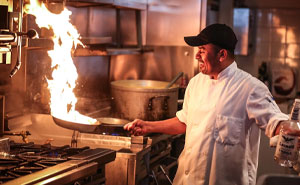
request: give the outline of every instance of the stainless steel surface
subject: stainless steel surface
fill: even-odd
[[[118,80],[120,81],[115,81],[111,82],[111,86],[114,88],[118,88],[118,89],[135,91],[146,92],[156,92],[165,91],[165,87],[170,83],[162,81],[146,80]],[[178,86],[174,85],[170,88],[172,89],[176,89],[177,87]]]
[[[117,151],[121,149],[131,149],[135,151],[137,150],[141,150],[147,146],[147,145],[151,145],[152,141],[149,137],[141,136],[131,136],[130,134],[125,136],[123,135],[106,134],[98,133],[80,133],[78,140],[81,145],[88,145],[92,147],[96,147],[105,148],[111,149]]]
[[[159,165],[164,165],[166,171],[170,169],[177,162],[171,164],[171,166],[166,164],[167,159],[170,154],[170,143],[172,140],[170,135],[157,134],[150,136],[152,143],[143,148],[133,147],[128,149],[124,149],[118,150],[115,161],[111,163],[107,164],[106,168],[107,176],[106,175],[107,180],[106,185],[139,185],[150,184],[151,180],[154,180],[155,174],[153,175],[152,171],[158,172],[159,168]],[[120,178],[115,178],[117,176]]]
[[[108,162],[110,162],[114,160],[116,156],[116,152],[112,150],[108,150],[101,148],[96,148],[94,149],[90,149],[82,152],[76,155],[75,155],[68,157],[68,159],[77,160],[85,160],[91,162],[96,162],[99,164],[97,165],[102,165]]]
[[[93,162],[91,163],[90,163],[80,167],[74,169],[63,173],[58,175],[53,178],[50,178],[42,181],[37,184],[41,184],[54,185],[63,184],[68,184],[71,182],[76,182],[76,180],[83,178],[87,178],[85,177],[90,176],[97,173],[98,167],[98,163],[94,162]]]
[[[24,176],[18,178],[14,180],[10,181],[4,184],[7,185],[26,184],[33,184],[38,183],[42,181],[58,175],[62,173],[63,172],[72,170],[78,167],[78,166],[82,166],[88,163],[86,162],[88,161],[80,160],[71,160],[66,162],[58,164],[52,167],[47,168],[43,170]],[[87,173],[89,172],[84,172]]]
[[[81,40],[83,44],[88,45],[94,45],[105,44],[110,43],[112,42],[112,38],[110,37],[83,37],[79,40]]]
[[[29,47],[26,49],[50,49],[48,50],[53,49],[54,44],[53,43],[52,39],[48,38],[41,38],[37,39],[28,39],[27,43],[27,47]]]
[[[131,8],[135,9],[146,10],[147,6],[147,0],[114,0],[114,1],[113,5],[118,7],[118,6],[126,8]]]
[[[156,81],[150,80],[120,80],[111,82],[111,94],[114,99],[114,103],[116,115],[122,118],[130,120],[138,119],[149,120],[160,120],[170,118],[174,116],[177,110],[178,86],[174,85],[168,89],[164,89],[169,82]]]
[[[138,152],[134,152],[130,150],[122,150],[118,151],[116,157],[115,161],[106,165],[105,169],[107,173],[106,180],[107,178],[106,185],[132,185],[141,184],[140,181],[141,181],[146,177],[147,177],[146,167],[146,163],[143,157],[149,155],[151,147],[148,147],[141,150]]]
[[[105,56],[122,55],[139,55],[143,53],[143,52],[147,52],[147,49],[135,48],[101,48],[97,49],[81,48],[77,48],[74,54],[76,57],[81,56]],[[148,50],[150,50],[149,48]]]
[[[200,0],[184,0],[186,1],[179,0],[167,1],[153,0],[149,0],[148,3],[147,26],[146,45],[167,46],[186,46],[183,37],[186,36],[198,34],[202,27],[201,24],[206,21],[206,15],[201,13],[206,10],[206,1]]]
[[[96,127],[100,125],[102,123],[98,122],[98,121],[92,124],[88,124],[73,122],[67,121],[57,118],[53,116],[52,117],[53,119],[56,124],[64,128],[68,128],[68,129],[80,131],[80,132],[91,133],[95,131]]]
[[[187,81],[194,76],[197,72],[198,65],[193,65],[199,62],[194,63],[195,53],[192,47],[177,47],[173,46],[169,47],[159,46],[153,46],[153,52],[144,53],[143,55],[123,55],[113,56],[111,59],[110,80],[112,81],[128,79],[141,80],[139,79],[151,80],[166,81],[170,81],[180,72],[184,72]]]

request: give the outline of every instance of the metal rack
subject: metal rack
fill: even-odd
[[[62,3],[67,6],[70,6],[78,8],[83,7],[91,7],[98,6],[110,8],[114,8],[116,11],[116,42],[115,46],[112,46],[112,37],[92,37],[82,38],[82,42],[89,46],[85,48],[79,47],[75,50],[74,56],[100,56],[123,55],[133,55],[140,54],[144,52],[151,52],[154,50],[150,48],[143,48],[142,39],[142,34],[141,11],[148,9],[146,1],[126,0],[63,0],[44,0],[45,3]],[[137,45],[129,47],[127,46],[121,46],[121,17],[120,13],[121,9],[125,9],[135,11],[136,31]],[[51,40],[46,38],[42,38],[40,39],[28,39],[27,48],[29,49],[48,48],[52,48],[53,44]]]
[[[136,9],[134,10],[144,10],[147,8],[146,1],[128,0],[44,0],[45,2],[54,3],[64,3],[69,6],[79,7],[96,6],[103,6],[115,8]]]

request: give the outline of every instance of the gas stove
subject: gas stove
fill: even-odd
[[[90,147],[73,148],[68,145],[60,146],[53,146],[50,144],[39,145],[32,142],[28,143],[15,143],[14,141],[10,141],[10,153],[0,155],[0,184],[34,184],[38,183],[43,184],[73,184],[77,183],[82,184],[87,184],[95,181],[100,184],[105,182],[105,164],[115,160],[116,152],[109,149],[98,148],[90,149]]]
[[[145,136],[133,136],[109,134],[106,132],[84,133],[63,128],[55,124],[51,115],[41,114],[33,114],[29,116],[29,121],[16,122],[11,122],[10,126],[11,132],[18,133],[23,130],[30,132],[25,141],[33,142],[35,143],[22,144],[21,149],[17,149],[21,154],[10,152],[12,156],[16,157],[18,162],[20,157],[27,155],[30,160],[37,160],[31,163],[35,165],[30,168],[26,166],[11,168],[5,178],[14,178],[11,172],[15,173],[14,168],[18,171],[25,168],[32,172],[27,175],[18,177],[6,182],[6,184],[76,184],[99,184],[114,185],[151,184],[152,178],[160,178],[162,175],[159,167],[161,166],[168,171],[176,165],[176,160],[170,157],[171,144],[173,137],[169,135],[156,134]],[[25,142],[20,136],[11,135],[7,136],[16,142]],[[50,166],[39,171],[34,171],[34,169],[40,169],[41,165],[51,164]],[[40,152],[40,148],[48,149]],[[51,165],[54,160],[56,164],[52,166]],[[50,147],[52,149],[47,151]]]

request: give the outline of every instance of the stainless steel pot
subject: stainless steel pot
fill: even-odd
[[[114,100],[113,107],[119,117],[129,120],[140,119],[152,121],[153,120],[161,120],[173,117],[175,116],[177,110],[178,90],[178,86],[174,85],[169,88],[165,88],[168,84],[168,82],[148,80],[120,80],[111,82],[111,93]]]

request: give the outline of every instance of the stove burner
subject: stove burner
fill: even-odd
[[[24,176],[37,173],[37,172],[46,169],[50,169],[47,171],[51,171],[50,168],[55,166],[56,172],[57,173],[60,171],[65,172],[63,163],[75,163],[71,160],[78,159],[76,163],[83,165],[90,162],[98,162],[101,155],[112,154],[111,157],[106,159],[112,161],[115,157],[115,151],[108,151],[108,149],[91,149],[88,147],[76,148],[72,148],[68,145],[57,147],[49,145],[51,144],[37,145],[32,142],[30,143],[15,143],[14,141],[10,141],[10,153],[5,156],[0,155],[0,184],[12,181],[12,180],[17,179]],[[90,158],[95,160],[88,161]],[[29,178],[24,178],[27,180]]]

